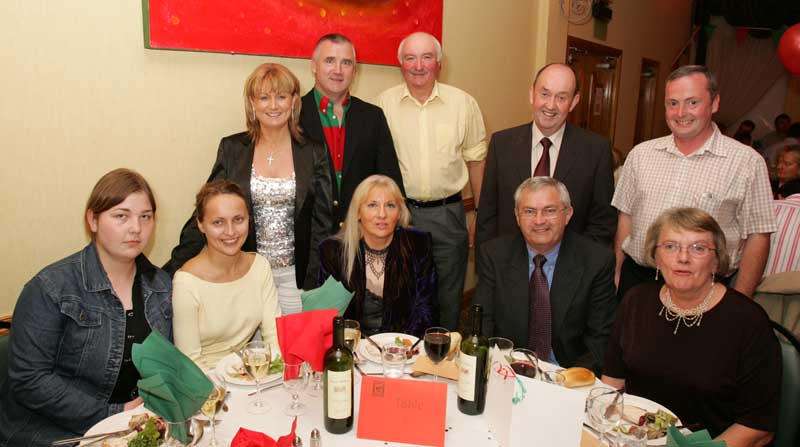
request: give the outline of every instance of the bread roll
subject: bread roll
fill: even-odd
[[[573,367],[565,370],[561,373],[565,376],[564,386],[571,388],[594,385],[596,376],[591,370],[581,367]]]

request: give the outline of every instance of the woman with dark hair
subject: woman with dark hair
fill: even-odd
[[[437,277],[433,259],[431,234],[408,227],[410,214],[399,188],[393,180],[383,175],[372,175],[364,180],[355,190],[342,229],[337,235],[327,239],[320,246],[321,260],[319,285],[331,275],[355,294],[344,316],[358,321],[365,336],[383,332],[399,332],[422,337],[426,328],[438,325]]]
[[[315,287],[319,265],[317,245],[330,234],[332,214],[330,165],[327,152],[323,146],[304,139],[298,124],[301,106],[299,81],[285,66],[268,63],[259,66],[247,79],[244,90],[244,103],[247,131],[223,138],[220,144],[216,160],[208,180],[229,179],[242,186],[249,214],[253,221],[242,249],[246,251],[256,251],[270,262],[283,315],[302,310],[300,298],[301,290]],[[171,260],[163,267],[172,274],[204,247],[204,240],[198,229],[196,216],[192,216],[183,228],[178,246],[173,250]]]
[[[781,351],[765,311],[751,299],[715,280],[716,276],[728,272],[729,260],[725,236],[717,222],[707,212],[694,208],[673,208],[663,212],[648,230],[645,243],[648,262],[664,279],[664,285],[653,282],[634,287],[624,296],[607,350],[602,380],[615,388],[656,401],[675,412],[685,426],[707,428],[711,435],[727,442],[727,446],[763,446],[769,443],[777,426],[781,379]]]
[[[199,231],[205,236],[206,244],[198,255],[189,260],[175,273],[173,281],[173,298],[175,345],[195,362],[206,368],[213,368],[220,359],[232,352],[241,350],[259,327],[264,341],[272,346],[274,352],[278,353],[275,318],[281,315],[269,262],[260,254],[241,251],[249,230],[249,216],[242,187],[229,180],[217,180],[203,186],[197,195],[195,214]]]
[[[27,446],[49,446],[52,441],[80,435],[97,422],[113,414],[136,407],[142,403],[136,386],[140,376],[131,359],[131,344],[142,342],[153,329],[172,340],[171,282],[168,275],[151,264],[142,252],[152,236],[156,206],[152,191],[143,177],[132,170],[118,169],[105,174],[94,187],[85,209],[85,220],[92,237],[91,242],[80,251],[45,268],[25,285],[15,307],[11,337],[8,377],[0,392],[0,445]]]

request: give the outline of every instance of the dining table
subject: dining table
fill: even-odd
[[[216,437],[219,445],[228,447],[240,428],[264,433],[276,440],[281,436],[290,433],[293,417],[287,416],[283,411],[291,401],[290,393],[281,385],[274,383],[262,385],[261,397],[272,407],[266,414],[250,414],[246,409],[256,387],[227,383],[226,411],[219,411],[216,420]],[[304,446],[310,446],[310,434],[313,429],[318,429],[321,435],[321,447],[378,447],[407,446],[411,444],[357,438],[359,411],[360,387],[363,374],[374,375],[382,373],[381,365],[363,359],[359,365],[360,371],[354,370],[354,423],[352,429],[344,434],[331,434],[324,429],[322,389],[314,394],[311,380],[302,394],[301,401],[306,404],[306,412],[297,418],[296,435],[300,437]],[[447,395],[444,445],[452,446],[498,447],[499,443],[489,429],[485,415],[472,416],[461,413],[457,408],[457,383],[452,380],[438,378],[447,384]],[[132,414],[146,412],[145,408],[141,406],[132,410],[112,416],[89,430],[88,435],[102,430],[116,429],[115,425],[126,424]],[[602,445],[594,434],[584,427],[580,437],[579,447],[598,447]],[[209,444],[213,433],[206,423],[203,436],[196,445],[201,447]],[[434,380],[432,376],[411,377],[411,364],[406,366],[404,380]],[[544,370],[553,369],[557,367],[540,361],[540,367]],[[587,395],[592,386],[573,389]],[[519,376],[523,384],[538,380]],[[543,402],[542,405],[557,406],[559,402]],[[581,424],[571,424],[580,430]],[[595,385],[604,386],[598,379]],[[110,424],[108,419],[113,419],[115,423]]]

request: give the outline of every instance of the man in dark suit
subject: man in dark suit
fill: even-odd
[[[302,98],[301,125],[306,136],[323,144],[327,147],[331,162],[334,231],[338,231],[347,212],[353,192],[363,179],[374,174],[383,174],[393,179],[405,194],[401,175],[390,131],[381,108],[350,95],[349,90],[356,71],[356,53],[352,42],[345,36],[338,34],[329,34],[320,38],[315,48],[311,62],[311,70],[315,77],[315,87]]]
[[[534,175],[551,176],[564,183],[571,195],[574,212],[568,229],[611,246],[616,229],[617,215],[610,203],[614,192],[612,158],[609,142],[603,138],[566,122],[567,116],[579,102],[575,74],[569,66],[562,64],[551,64],[542,68],[537,74],[529,93],[533,114],[533,122],[497,132],[491,138],[482,186],[480,206],[477,217],[476,245],[497,236],[516,231],[512,199],[513,190],[525,179]]]
[[[525,347],[534,350],[539,358],[565,367],[582,366],[593,370],[597,374],[601,373],[607,341],[615,318],[616,302],[614,284],[614,255],[611,249],[565,228],[574,214],[569,195],[564,184],[550,177],[527,178],[514,192],[515,212],[518,230],[483,243],[479,248],[476,263],[480,280],[472,303],[484,305],[483,329],[486,335],[505,337],[513,341],[515,347]]]

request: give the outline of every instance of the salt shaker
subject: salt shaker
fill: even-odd
[[[297,435],[296,434],[292,444],[293,446],[294,447],[302,447],[303,445],[301,438]]]
[[[315,428],[315,429],[312,430],[310,437],[310,447],[321,447],[321,439],[319,430]]]

